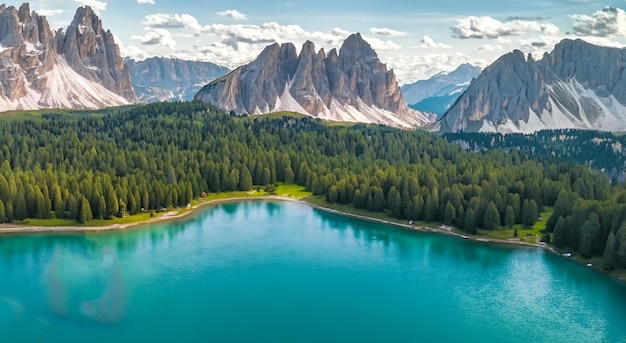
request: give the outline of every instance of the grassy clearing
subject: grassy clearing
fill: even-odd
[[[552,214],[553,210],[554,209],[546,207],[544,212],[540,213],[540,220],[538,221],[530,228],[517,224],[511,228],[503,228],[495,230],[488,230],[478,229],[478,236],[483,236],[488,238],[506,240],[511,240],[516,239],[522,242],[531,243],[539,243],[542,235],[543,235],[542,231],[546,228],[547,221]],[[517,230],[518,236],[514,238],[515,230]]]
[[[285,184],[278,181],[276,189],[276,194],[282,196],[294,197],[294,198],[298,199],[312,195],[312,193],[306,190],[304,186],[293,184]]]

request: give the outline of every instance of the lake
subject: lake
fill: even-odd
[[[626,342],[626,286],[599,273],[539,249],[484,244],[431,233],[416,232],[319,211],[303,203],[274,201],[243,201],[203,208],[195,217],[182,221],[116,232],[77,234],[0,235],[0,335],[2,342],[109,342],[113,341],[294,342],[450,342],[461,341],[500,342]]]

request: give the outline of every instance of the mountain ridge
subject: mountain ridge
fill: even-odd
[[[138,61],[131,59],[126,60],[130,70],[132,82],[138,98],[140,102],[151,102],[176,100],[177,101],[192,100],[199,89],[210,82],[229,73],[229,69],[210,62],[206,62],[186,60],[176,58],[158,57],[151,57],[144,60]]]
[[[238,114],[259,114],[286,110],[300,113],[328,120],[384,124],[399,127],[417,127],[430,122],[428,115],[409,108],[405,103],[393,72],[380,62],[376,53],[359,33],[348,36],[339,50],[331,49],[327,55],[323,48],[316,52],[315,45],[309,41],[305,42],[299,56],[293,43],[275,44],[267,46],[254,61],[247,65],[239,67],[227,75],[206,85],[196,94],[195,99],[212,104],[227,111],[232,111]]]
[[[119,49],[110,31],[104,31],[102,23],[93,10],[87,6],[78,8],[72,22],[66,29],[51,30],[46,18],[30,10],[29,3],[24,3],[18,9],[12,6],[0,5],[0,72],[8,77],[0,79],[0,111],[48,108],[97,108],[130,104],[136,101],[136,95],[132,86],[129,71],[121,58]]]
[[[579,39],[575,40],[565,39],[556,45],[552,52],[544,54],[543,58],[537,61],[518,50],[505,54],[484,70],[457,100],[437,124],[439,131],[449,131],[518,132],[529,133],[544,129],[594,129],[604,131],[626,131],[626,70],[624,66],[626,62],[626,49],[610,48],[593,45]]]

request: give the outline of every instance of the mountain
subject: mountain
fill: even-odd
[[[350,36],[345,40],[338,53],[334,48],[327,53],[322,49],[317,52],[313,43],[308,40],[303,46],[301,52],[297,55],[295,46],[290,43],[280,45],[276,43],[265,48],[257,58],[249,64],[238,68],[224,77],[209,83],[196,94],[195,99],[209,103],[228,111],[233,111],[238,114],[259,114],[280,111],[292,111],[327,120],[386,124],[397,127],[417,127],[430,122],[430,118],[425,114],[409,108],[405,103],[394,73],[379,61],[377,54],[359,33]]]
[[[466,90],[472,80],[480,74],[482,68],[467,64],[462,64],[458,68],[451,72],[445,72],[439,73],[426,80],[420,80],[414,83],[403,85],[401,89],[406,102],[411,107],[421,111],[435,113],[442,116],[460,95]]]
[[[479,131],[508,133],[513,132],[529,133],[544,129],[592,129],[604,131],[626,131],[626,49],[613,48],[596,46],[583,41],[566,39],[557,44],[551,53],[546,53],[541,60],[534,61],[532,56],[525,57],[521,51],[514,51],[503,56],[483,71],[436,125],[442,131]]]
[[[208,62],[190,61],[160,57],[152,57],[142,61],[127,60],[131,75],[133,85],[140,102],[153,102],[173,100],[192,100],[199,89],[211,81],[227,74],[230,70],[224,67]]]
[[[90,7],[82,7],[77,10],[73,20],[66,30],[52,31],[45,17],[30,11],[29,4],[25,3],[18,9],[0,4],[0,74],[4,75],[0,81],[0,111],[23,109],[56,108],[96,108],[129,104],[136,101],[136,96],[131,83],[130,74],[121,57],[111,31],[104,31],[100,20]]]

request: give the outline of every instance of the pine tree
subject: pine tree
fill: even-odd
[[[6,211],[5,206],[2,200],[0,200],[0,223],[5,223],[7,220],[7,215]]]
[[[395,186],[392,186],[388,192],[387,201],[387,205],[390,211],[391,211],[391,215],[397,218],[403,218],[403,209],[401,195],[399,191],[397,190]]]
[[[465,231],[471,234],[475,234],[477,233],[476,224],[475,214],[474,210],[470,208],[471,209],[468,209],[465,215],[464,227],[464,231]]]
[[[82,199],[80,209],[80,213],[79,222],[84,224],[92,219],[92,216],[91,207],[87,199],[83,196]]]
[[[616,236],[612,231],[609,235],[607,240],[602,259],[603,264],[603,268],[607,270],[614,270],[618,265],[617,248],[618,248]]]
[[[338,198],[337,188],[336,186],[332,186],[328,191],[327,196],[327,201],[332,204],[336,202]]]
[[[424,206],[424,217],[425,221],[429,222],[433,222],[436,218],[438,205],[431,195],[430,195],[426,197],[426,198]]]
[[[453,225],[456,219],[456,210],[453,204],[449,201],[448,201],[445,208],[444,213],[444,223],[447,225]]]
[[[548,220],[546,224],[546,228],[549,232],[553,232],[554,228],[559,217],[565,217],[570,214],[571,204],[568,192],[563,188],[559,193],[556,201],[554,207],[553,212],[551,216]]]
[[[120,199],[119,198],[118,204],[119,202],[119,211],[117,215],[117,217],[122,218],[126,216],[127,212],[127,207],[124,201]]]
[[[496,206],[493,202],[490,202],[487,207],[483,220],[485,229],[492,230],[498,228],[500,225],[500,216],[498,210]]]
[[[246,165],[242,165],[240,169],[240,179],[238,187],[240,191],[249,191],[251,190],[253,185],[252,182],[252,177],[249,170]]]
[[[107,216],[107,212],[106,201],[103,195],[98,198],[97,208],[97,212],[98,218],[103,219]]]
[[[105,192],[106,207],[105,218],[111,218],[116,215],[119,211],[119,204],[117,195],[111,184],[109,184]]]
[[[528,227],[532,226],[537,222],[538,216],[538,208],[537,204],[534,199],[529,200],[527,199],[523,201],[522,210],[522,224]]]
[[[290,165],[289,164],[285,167],[284,174],[284,182],[287,184],[292,184],[294,181],[294,173]]]
[[[621,227],[616,234],[617,248],[618,268],[626,268],[626,223],[621,225]]]
[[[385,199],[384,194],[382,188],[379,187],[375,187],[373,191],[373,210],[379,212],[377,211],[382,211],[385,207]]]
[[[601,226],[597,214],[592,213],[586,222],[585,221],[581,228],[581,235],[582,233],[580,252],[583,258],[589,258],[599,252],[599,243],[601,239]]]
[[[28,214],[28,213],[25,196],[23,192],[18,192],[17,196],[16,194],[16,199],[14,207],[14,219],[20,221],[21,221],[27,218]]]
[[[552,240],[554,245],[559,248],[563,248],[568,245],[569,239],[567,219],[561,216],[558,220],[554,228],[554,232]]]
[[[141,199],[141,206],[144,211],[147,211],[150,207],[150,200],[148,191],[144,191],[142,196]],[[104,214],[105,213],[100,212],[100,199],[98,199],[98,207],[99,209],[98,214],[101,218]],[[104,204],[105,203],[104,198],[103,199],[102,203]]]
[[[515,225],[515,215],[512,205],[511,207],[510,205],[506,207],[504,219],[504,226],[511,228]]]

